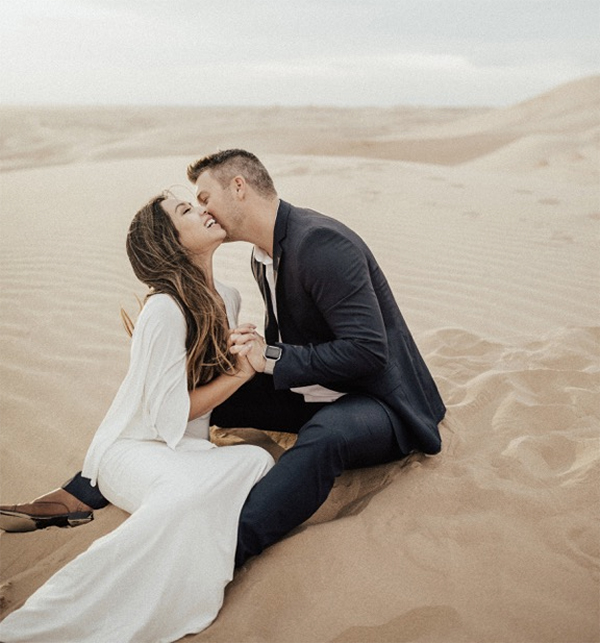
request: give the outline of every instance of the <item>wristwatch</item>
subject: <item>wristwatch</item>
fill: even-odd
[[[282,348],[277,346],[267,345],[264,350],[264,355],[266,362],[264,372],[268,374],[272,375],[276,362],[281,358],[282,352]]]

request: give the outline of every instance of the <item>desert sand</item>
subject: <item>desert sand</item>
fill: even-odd
[[[460,643],[588,643],[600,641],[599,609],[600,409],[600,222],[599,179],[600,77],[581,79],[520,104],[498,109],[391,108],[387,109],[281,108],[0,108],[1,268],[0,307],[1,503],[25,501],[55,487],[79,469],[88,444],[127,369],[129,342],[118,317],[121,305],[134,314],[144,289],[131,273],[124,249],[125,233],[134,211],[162,187],[185,183],[186,163],[219,148],[244,147],[258,154],[270,170],[283,199],[330,214],[352,226],[373,247],[448,406],[442,454],[344,474],[319,512],[293,533],[237,572],[217,621],[205,631],[185,640],[220,643]],[[51,574],[127,517],[120,509],[98,510],[93,523],[77,529],[1,535],[1,617],[18,607]],[[217,275],[240,289],[244,300],[241,320],[262,323],[262,305],[248,268],[250,247],[232,243],[218,251]],[[221,443],[252,440],[277,453],[287,436],[213,429],[213,438]]]

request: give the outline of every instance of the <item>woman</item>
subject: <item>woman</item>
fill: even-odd
[[[240,445],[219,448],[209,442],[209,412],[255,375],[243,351],[234,358],[228,353],[228,326],[234,327],[239,307],[239,293],[213,281],[212,256],[225,237],[225,231],[201,208],[165,194],[150,201],[134,218],[127,237],[127,252],[136,276],[151,289],[133,331],[130,368],[86,455],[82,474],[98,484],[105,497],[132,515],[53,576],[18,609],[0,623],[0,640],[4,643],[17,641],[40,642],[172,641],[207,627],[215,618],[223,602],[224,588],[233,576],[238,516],[250,488],[274,465],[271,456],[258,446]]]

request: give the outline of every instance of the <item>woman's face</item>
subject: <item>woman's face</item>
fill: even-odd
[[[226,234],[219,224],[207,213],[204,207],[174,198],[166,198],[161,204],[164,210],[170,217],[178,231],[181,244],[193,255],[202,255],[212,251],[222,243],[225,238]]]

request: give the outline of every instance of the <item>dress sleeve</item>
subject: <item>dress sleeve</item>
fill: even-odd
[[[143,378],[142,413],[144,427],[155,431],[158,438],[167,443],[171,448],[175,448],[185,431],[188,421],[190,401],[187,384],[186,359],[186,323],[183,313],[173,299],[165,295],[157,295],[149,300],[148,305],[155,299],[154,305],[149,308],[144,319],[139,320],[139,332],[132,350],[132,364],[137,364],[139,377]]]
[[[226,308],[229,327],[234,328],[238,325],[240,308],[241,308],[241,295],[237,289],[223,284],[216,280],[215,281],[215,285],[225,304]]]
[[[83,474],[95,484],[101,459],[106,451],[125,430],[133,437],[138,429],[141,437],[152,436],[165,442],[172,448],[176,446],[186,430],[189,413],[189,396],[187,388],[186,359],[186,324],[184,316],[176,302],[169,295],[159,294],[151,297],[145,305],[137,321],[132,339],[129,369],[106,415],[95,434],[84,461]]]

